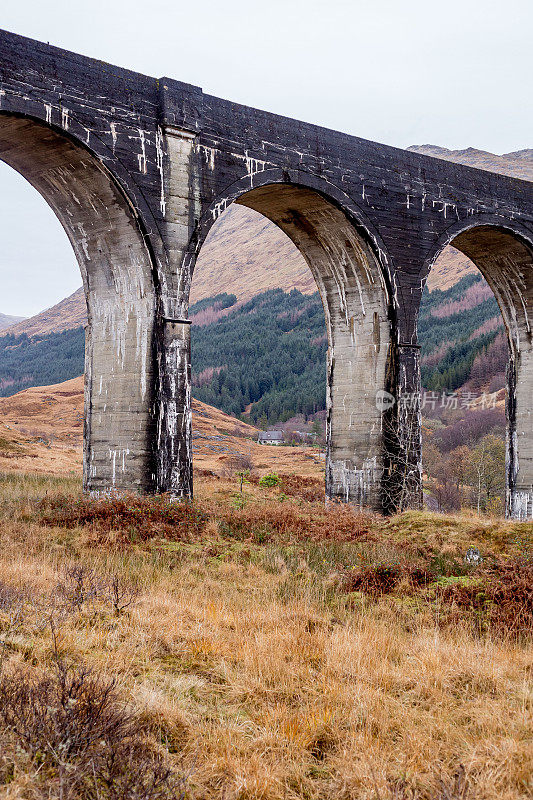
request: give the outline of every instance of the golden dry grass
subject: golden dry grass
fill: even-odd
[[[343,596],[333,578],[339,562],[346,566],[361,554],[379,560],[395,547],[461,554],[470,543],[499,554],[525,551],[531,545],[532,525],[407,513],[388,522],[373,518],[369,542],[337,541],[326,532],[322,540],[307,543],[300,537],[262,542],[251,536],[224,536],[214,518],[207,523],[202,540],[186,543],[155,539],[116,548],[97,545],[91,529],[42,526],[36,508],[38,497],[79,493],[77,478],[3,475],[0,481],[0,585],[25,593],[23,622],[10,629],[8,610],[0,611],[5,671],[24,664],[35,670],[53,661],[53,638],[47,615],[53,616],[61,656],[118,679],[120,690],[150,723],[155,741],[170,748],[172,764],[188,775],[188,797],[195,800],[319,800],[389,800],[406,798],[513,800],[530,796],[533,790],[533,698],[531,641],[475,633],[469,624],[441,627],[430,604],[416,597],[386,596],[375,602],[363,595]],[[112,573],[142,588],[135,602],[118,616],[100,594],[75,608],[58,600],[57,587],[65,578],[65,567],[74,563],[94,569],[100,577]],[[267,506],[286,507],[289,519],[320,506],[248,485],[245,520],[253,521],[252,506],[262,521]],[[1,791],[5,798],[36,797],[39,778],[19,766]],[[235,482],[217,482],[215,499],[224,513],[235,513]],[[204,508],[213,509],[213,488],[205,486]]]

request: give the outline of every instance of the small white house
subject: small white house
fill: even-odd
[[[284,435],[283,431],[275,430],[271,430],[269,431],[261,431],[258,436],[258,443],[261,444],[278,445],[283,444],[284,440]]]

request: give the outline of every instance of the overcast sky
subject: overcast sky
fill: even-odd
[[[2,4],[0,27],[157,77],[168,76],[203,87],[204,92],[402,148],[412,144],[432,143],[454,149],[472,146],[498,153],[533,147],[532,58],[533,0],[367,0],[170,0],[46,0],[24,0]],[[31,316],[75,290],[82,283],[68,242],[56,219],[37,193],[9,168],[0,164],[0,230],[1,312]]]

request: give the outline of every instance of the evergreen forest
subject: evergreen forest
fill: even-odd
[[[264,425],[284,421],[298,414],[309,416],[325,408],[325,370],[327,343],[323,308],[319,296],[273,289],[258,295],[246,303],[239,303],[234,295],[220,294],[191,306],[192,330],[193,389],[194,397],[237,417],[247,411],[252,421]],[[455,390],[476,378],[476,386],[484,385],[505,368],[506,347],[502,334],[498,307],[479,272],[464,277],[450,289],[425,291],[419,326],[422,361],[422,381],[425,388],[432,391]],[[37,337],[8,334],[0,337],[0,396],[8,396],[30,386],[57,383],[82,374],[84,367],[84,330],[79,328]]]

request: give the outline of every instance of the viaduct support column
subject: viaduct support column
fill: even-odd
[[[417,333],[419,310],[422,299],[423,287],[419,277],[424,265],[425,254],[401,251],[397,256],[397,264],[406,266],[396,266],[395,320],[396,325],[389,379],[390,407],[384,414],[384,423],[388,465],[383,483],[384,506],[386,512],[391,513],[408,509],[419,509],[423,506],[422,475],[421,401],[421,378],[420,349]]]
[[[164,207],[168,266],[159,290],[156,355],[158,370],[157,412],[158,426],[156,441],[157,491],[170,494],[175,499],[191,498],[193,489],[192,470],[191,368],[190,323],[188,319],[188,300],[193,260],[188,253],[188,247],[200,210],[198,169],[195,149],[196,133],[169,125],[164,132],[165,149],[164,170]]]
[[[357,298],[348,296],[351,314],[348,325],[343,315],[335,308],[332,313],[332,327],[328,352],[327,397],[326,497],[381,511],[380,487],[383,474],[383,458],[384,446],[380,402],[383,391],[389,349],[387,318],[373,309],[381,309],[376,299],[372,307],[370,300],[366,316],[359,311]]]
[[[533,370],[533,343],[523,336],[523,349],[512,352],[508,370],[508,394],[506,410],[508,423],[507,452],[507,516],[520,520],[533,520],[533,415],[532,402]]]
[[[382,420],[385,449],[385,468],[382,483],[382,503],[385,513],[393,513],[410,508],[420,509],[423,503],[422,486],[421,398],[420,347],[417,341],[416,328],[421,291],[414,293],[398,291],[400,303],[396,310],[396,327],[394,339],[391,345],[391,355],[387,379],[388,389],[382,414]]]
[[[419,345],[400,342],[396,347],[396,381],[395,402],[390,411],[390,421],[386,421],[385,425],[390,461],[390,492],[394,510],[400,511],[409,508],[420,508],[422,504],[421,406],[420,351]]]
[[[157,488],[159,492],[167,492],[176,499],[184,499],[192,496],[193,489],[192,468],[192,435],[190,321],[185,319],[163,317],[160,323],[158,363],[159,378],[158,448],[156,455],[156,462],[158,467]]]

